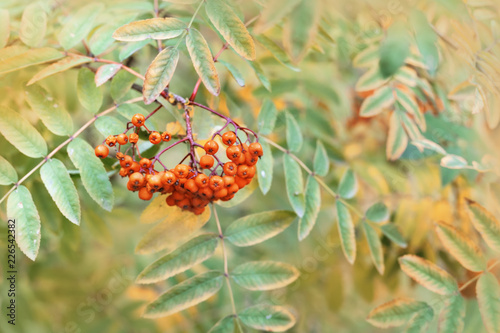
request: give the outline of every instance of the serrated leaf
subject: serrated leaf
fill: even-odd
[[[60,161],[56,159],[49,159],[41,168],[40,172],[41,178],[47,190],[61,212],[69,221],[77,225],[80,225],[81,211],[78,193],[64,164]]]
[[[198,304],[206,300],[217,293],[222,286],[224,277],[222,273],[215,271],[208,271],[208,272],[195,276],[178,284],[171,288],[146,307],[143,317],[148,318],[158,318],[167,316],[178,312]]]
[[[454,227],[444,222],[438,222],[436,225],[436,232],[443,245],[453,257],[469,270],[475,272],[480,272],[486,269],[486,261],[479,247],[465,235]]]
[[[431,262],[427,260],[414,255],[406,255],[399,258],[399,261],[402,271],[414,280],[426,288],[440,295],[449,295],[455,293],[458,289],[457,283],[451,275]]]
[[[211,94],[218,96],[220,92],[220,88],[219,77],[215,65],[211,51],[203,35],[197,30],[191,27],[186,37],[186,45],[195,69],[205,86]]]
[[[389,122],[389,129],[387,141],[386,146],[386,151],[387,159],[392,160],[396,160],[402,155],[406,148],[408,143],[408,137],[404,129],[396,112],[392,112]]]
[[[79,100],[83,107],[89,111],[94,114],[99,110],[102,104],[103,95],[100,89],[96,86],[94,73],[90,69],[86,68],[81,68],[79,71],[77,81],[77,95]]]
[[[94,201],[107,211],[111,211],[114,203],[114,196],[112,187],[105,169],[100,159],[95,156],[94,150],[85,140],[76,137],[72,142],[70,142],[67,148],[68,155],[75,167],[79,169],[82,182],[85,188]]]
[[[439,320],[439,332],[446,333],[462,333],[464,326],[464,320],[466,312],[465,301],[460,295],[456,295],[449,298],[446,302],[445,308],[441,312]]]
[[[0,63],[0,75],[21,69],[31,66],[40,64],[52,61],[57,60],[64,57],[64,53],[52,48],[46,47],[45,48],[31,49],[19,54],[9,52],[10,57],[3,59]]]
[[[186,24],[178,19],[167,17],[169,18],[154,18],[132,22],[119,28],[114,32],[113,37],[117,40],[130,42],[137,41],[141,41],[147,39],[152,39],[161,40],[175,38],[181,35],[186,29]]]
[[[7,44],[9,39],[10,33],[10,18],[9,11],[6,9],[0,9],[0,49],[4,48]]]
[[[316,222],[321,205],[321,193],[319,185],[315,178],[309,175],[306,186],[305,193],[305,212],[303,217],[299,220],[298,231],[298,238],[300,242],[307,237],[314,226]]]
[[[151,104],[156,99],[169,83],[175,71],[179,57],[179,52],[177,48],[172,47],[168,47],[159,53],[147,69],[143,88],[144,104]]]
[[[30,192],[25,186],[21,185],[9,195],[7,202],[7,216],[10,218],[15,219],[16,242],[23,253],[29,258],[34,261],[36,259],[39,249],[41,236],[40,232],[41,228],[40,218]]]
[[[104,65],[99,67],[96,72],[94,78],[95,86],[98,87],[102,85],[112,78],[121,68],[123,66],[120,64],[107,64],[109,65]]]
[[[434,311],[431,306],[427,306],[427,307],[419,311],[409,322],[405,332],[408,333],[417,333],[426,332],[427,327],[434,317]]]
[[[296,216],[293,212],[281,210],[269,211],[245,216],[233,222],[226,230],[224,234],[226,239],[237,246],[244,247],[260,243],[280,233],[288,227],[292,223]]]
[[[366,222],[363,223],[363,228],[369,247],[372,260],[379,273],[383,275],[385,270],[383,252],[382,245],[379,237],[376,231]]]
[[[6,159],[1,156],[0,157],[0,185],[7,185],[15,183],[18,181],[18,176],[14,168]]]
[[[271,150],[268,143],[264,140],[261,140],[260,142],[263,149],[263,155],[260,160],[257,164],[257,175],[259,186],[261,190],[264,195],[268,193],[271,187],[273,178],[273,172],[274,158]]]
[[[389,79],[382,76],[378,67],[373,67],[360,77],[355,86],[355,92],[366,92],[377,89],[385,84]]]
[[[254,33],[258,34],[267,30],[275,25],[285,17],[299,4],[300,0],[275,0],[271,1],[266,1],[264,9],[263,9],[254,29]]]
[[[273,101],[269,99],[265,99],[258,115],[257,122],[260,134],[267,135],[272,133],[274,129],[277,117],[278,112],[275,105]]]
[[[16,112],[5,107],[1,113],[2,115],[0,118],[0,133],[15,147],[22,153],[27,156],[34,158],[41,157],[47,155],[47,146],[44,139],[36,129],[29,122]]]
[[[339,200],[336,201],[337,215],[338,222],[337,224],[341,242],[343,252],[345,256],[349,263],[353,264],[355,260],[356,256],[356,246],[355,231],[354,226],[351,215],[347,207]]]
[[[396,73],[399,68],[404,64],[406,59],[410,53],[410,36],[405,26],[401,21],[397,21],[390,26],[387,31],[387,36],[380,46],[380,55],[379,66],[382,76],[386,78],[391,76]]]
[[[406,248],[407,244],[396,225],[393,223],[389,223],[382,225],[380,228],[383,233],[387,237],[393,242],[397,244],[401,247]]]
[[[136,52],[140,50],[152,41],[148,39],[146,39],[141,41],[128,43],[127,45],[122,48],[119,54],[119,61],[122,62],[126,59],[128,58]]]
[[[395,79],[400,82],[409,87],[415,87],[417,84],[417,80],[424,81],[424,79],[420,79],[418,76],[416,71],[412,68],[407,66],[403,66],[398,70],[394,76]],[[411,55],[407,60],[411,58]]]
[[[356,177],[352,169],[347,169],[344,173],[340,181],[339,186],[338,193],[342,198],[349,199],[354,197],[358,190],[358,182]]]
[[[249,60],[255,60],[255,47],[254,42],[248,31],[243,23],[236,14],[231,7],[222,0],[208,0],[205,6],[206,12],[210,20],[217,30],[239,55]]]
[[[266,89],[270,92],[272,89],[271,84],[261,66],[258,62],[254,61],[248,61],[248,64],[251,66],[255,73],[258,79]]]
[[[294,71],[299,72],[300,70],[299,68],[293,65],[285,51],[272,40],[264,35],[260,35],[255,38],[265,47],[265,48],[271,52],[271,53],[280,63]]]
[[[62,108],[60,104],[55,101],[51,94],[49,94],[43,87],[36,85],[34,85],[26,88],[26,99],[31,108],[40,118],[46,127],[52,132],[57,135],[71,135],[73,132],[73,123],[71,117],[67,111]]]
[[[300,218],[304,215],[305,211],[305,207],[304,186],[301,168],[297,162],[288,154],[284,154],[284,168],[286,189],[288,198],[291,205],[295,212]]]
[[[223,318],[216,323],[208,332],[209,333],[234,333],[235,331],[235,320],[236,320],[234,315],[230,315]]]
[[[378,46],[374,45],[366,48],[364,50],[357,54],[353,60],[353,66],[361,68],[364,67],[372,68],[374,64],[378,62],[379,58],[379,50]]]
[[[406,113],[402,112],[400,109],[400,104],[397,104],[397,108],[396,113],[397,111],[398,115],[402,122],[403,126],[406,131],[406,132],[411,140],[417,140],[421,138],[422,136],[419,129],[416,124],[414,120]]]
[[[394,103],[394,95],[391,87],[385,86],[375,90],[374,94],[365,99],[362,104],[360,110],[360,116],[365,117],[372,117],[379,114],[386,109],[390,108]]]
[[[244,288],[251,290],[271,290],[284,287],[295,281],[300,275],[299,271],[293,266],[282,262],[266,261],[251,261],[237,266],[230,274],[231,278],[239,285]]]
[[[495,275],[490,272],[487,272],[482,274],[477,283],[476,288],[477,297],[480,311],[483,322],[486,327],[488,332],[500,332],[500,285]]]
[[[107,137],[111,135],[117,135],[121,133],[123,133],[125,127],[123,122],[112,116],[101,116],[95,121],[95,125],[99,132],[105,137]]]
[[[414,96],[412,96],[410,92],[405,89],[405,90],[398,88],[395,89],[396,97],[397,101],[399,102],[405,111],[414,116],[418,113],[420,112],[416,101]]]
[[[92,59],[88,57],[78,56],[69,56],[62,59],[48,66],[43,69],[30,79],[30,81],[26,84],[29,86],[36,82],[55,74],[63,72],[72,68],[92,61]]]
[[[289,151],[293,152],[297,152],[301,149],[303,142],[303,136],[299,125],[296,119],[288,112],[285,113],[286,119],[286,134],[287,144]]]
[[[91,3],[81,8],[67,20],[62,29],[57,36],[60,44],[65,50],[72,48],[88,35],[94,25],[94,22],[97,17],[102,11],[105,6],[101,3]]]
[[[500,252],[500,222],[494,215],[479,204],[467,198],[467,205],[466,205],[468,213],[474,227],[481,235],[487,244],[496,252]]]
[[[313,169],[315,173],[319,176],[323,177],[327,175],[328,174],[329,166],[330,162],[325,148],[322,142],[318,140],[317,140],[316,144],[316,148],[313,160]]]
[[[19,32],[19,36],[22,42],[28,46],[35,47],[39,45],[44,38],[47,26],[47,16],[45,12],[39,3],[35,2],[30,4],[24,9],[23,14],[21,19],[21,23]]]
[[[132,74],[126,71],[119,71],[114,77],[111,83],[110,94],[114,101],[121,101],[126,95],[130,91],[133,84],[137,78]]]
[[[419,312],[422,311],[430,307],[425,302],[421,302],[412,299],[398,298],[389,302],[382,304],[371,311],[367,318],[368,322],[377,327],[381,328],[398,327],[403,325],[409,321],[415,315]]]
[[[389,211],[386,205],[382,202],[378,202],[374,204],[367,210],[365,215],[367,219],[377,223],[384,222],[388,220],[390,215]]]
[[[449,154],[441,158],[440,165],[443,167],[450,169],[462,169],[468,165],[467,161],[462,157],[457,155]]]
[[[227,70],[231,73],[232,76],[235,80],[239,86],[243,87],[245,86],[245,82],[244,78],[242,74],[238,69],[238,68],[231,64],[225,61],[218,59],[217,62],[225,66]]]
[[[203,234],[192,239],[170,253],[157,260],[145,268],[139,275],[136,280],[136,283],[143,284],[159,282],[181,273],[211,257],[217,248],[219,236],[213,233],[206,234]]]
[[[289,329],[295,325],[296,320],[292,313],[283,307],[279,306],[263,305],[254,305],[256,306],[249,307],[240,312],[238,316],[245,325],[258,330],[262,330],[272,332],[283,332]]]

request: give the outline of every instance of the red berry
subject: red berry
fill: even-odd
[[[218,143],[212,140],[210,140],[206,142],[204,146],[204,150],[205,150],[207,154],[212,155],[216,154],[219,148]]]
[[[149,141],[153,144],[158,144],[162,141],[162,137],[159,132],[155,131],[154,131],[150,134],[149,139]]]
[[[222,141],[225,145],[229,146],[233,145],[236,141],[237,138],[235,133],[232,131],[228,131],[222,135]]]
[[[214,158],[210,155],[205,155],[200,158],[200,164],[201,168],[206,169],[210,169],[214,164]]]
[[[109,152],[109,150],[107,146],[103,145],[100,145],[95,148],[95,155],[100,158],[105,158],[108,156]]]
[[[132,122],[134,126],[139,127],[143,126],[145,121],[145,117],[141,114],[135,114],[132,118]]]

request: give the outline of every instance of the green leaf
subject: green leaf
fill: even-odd
[[[123,132],[124,127],[125,127],[123,123],[119,120],[116,118],[112,116],[101,116],[95,121],[95,125],[99,132],[105,137],[107,137],[111,135],[117,135]]]
[[[6,9],[0,9],[0,49],[4,48],[7,44],[9,39],[10,33],[10,18],[9,11]]]
[[[286,120],[286,136],[288,148],[291,152],[297,152],[301,149],[303,142],[303,136],[300,128],[296,119],[289,112],[285,112]]]
[[[103,95],[100,89],[96,85],[94,81],[95,77],[93,72],[87,68],[81,68],[79,71],[77,81],[77,95],[80,102],[87,110],[94,114],[99,110],[102,104]]]
[[[396,73],[399,68],[404,64],[406,59],[410,53],[410,36],[405,26],[401,21],[397,21],[390,26],[387,31],[387,36],[380,47],[380,55],[379,66],[381,74],[385,78],[389,77]]]
[[[317,139],[315,154],[314,153],[313,164],[313,169],[315,173],[319,176],[323,177],[327,175],[328,174],[329,166],[330,162],[325,148],[322,142],[318,140]]]
[[[121,69],[122,65],[120,64],[107,64],[109,65],[104,65],[99,67],[96,72],[95,75],[94,79],[95,83],[95,86],[98,87],[102,85],[112,78]]]
[[[401,104],[405,111],[414,116],[418,113],[420,113],[419,108],[414,96],[410,94],[410,92],[406,90],[403,90],[399,88],[395,88],[396,97],[397,101]]]
[[[408,326],[405,332],[408,333],[417,333],[426,332],[426,329],[431,321],[434,319],[434,311],[432,307],[428,306],[421,310],[409,321]]]
[[[304,216],[305,210],[305,206],[304,187],[302,174],[301,169],[299,165],[289,154],[284,154],[284,167],[285,179],[287,194],[289,200],[295,212],[300,218]]]
[[[379,237],[377,233],[374,228],[370,226],[367,222],[363,222],[363,228],[368,244],[370,251],[371,257],[374,264],[380,274],[383,275],[385,270],[383,252],[382,245]]]
[[[466,312],[466,308],[465,301],[460,295],[456,295],[449,298],[446,302],[445,308],[441,312],[439,320],[439,332],[448,333],[461,333],[464,328],[464,320]]]
[[[417,75],[417,72],[412,68],[407,66],[403,66],[398,70],[394,76],[394,80],[395,79],[400,82],[409,87],[415,87],[417,84],[417,80],[425,82],[428,84],[424,79],[420,79]],[[407,60],[411,58],[411,54],[410,56]]]
[[[450,154],[448,154],[442,158],[440,162],[440,166],[450,169],[462,169],[466,167],[467,167],[468,163],[467,162],[463,157],[456,155]]]
[[[429,305],[424,302],[417,301],[412,299],[398,298],[383,304],[372,310],[368,316],[367,321],[373,325],[380,328],[398,327],[403,325],[413,318],[418,312],[423,311],[429,308]]]
[[[145,46],[151,42],[151,40],[147,39],[137,42],[133,42],[129,43],[122,48],[119,54],[119,61],[122,62],[126,59],[128,58],[136,52],[140,50],[145,47]]]
[[[389,223],[382,225],[380,228],[383,233],[387,237],[393,242],[400,246],[401,247],[406,248],[407,244],[396,225],[393,223]]]
[[[113,34],[117,28],[134,20],[137,14],[131,14],[120,17],[118,17],[110,22],[105,24],[101,26],[93,32],[91,37],[88,43],[90,50],[93,55],[100,55],[106,52],[115,43],[115,39],[113,38]]]
[[[345,256],[349,263],[353,264],[355,260],[356,256],[356,247],[355,230],[351,215],[347,207],[339,200],[337,200],[336,203],[337,212],[338,224],[337,224],[341,242],[343,252]]]
[[[486,327],[488,332],[500,332],[500,285],[495,275],[490,272],[487,272],[482,274],[477,283],[476,290],[479,307],[483,322]]]
[[[264,87],[270,92],[272,89],[271,84],[261,66],[258,62],[254,61],[248,61],[248,64],[251,66],[255,73],[257,77]]]
[[[117,40],[130,42],[137,41],[141,41],[147,39],[152,39],[161,40],[175,38],[181,35],[186,29],[186,24],[178,19],[172,18],[154,18],[132,22],[119,28],[114,32],[113,37]]]
[[[215,27],[224,38],[233,48],[239,55],[249,60],[255,60],[255,47],[254,42],[248,31],[243,23],[236,14],[231,7],[222,0],[208,0],[205,5],[206,12],[210,20]]]
[[[177,48],[172,47],[168,47],[159,53],[147,69],[143,88],[144,104],[151,104],[156,99],[169,83],[175,71],[179,57],[179,52]]]
[[[496,252],[500,252],[500,222],[494,215],[479,204],[467,198],[467,208],[468,214],[471,220],[474,227],[481,235],[487,244]]]
[[[293,266],[282,262],[266,261],[251,261],[237,266],[230,275],[235,282],[244,288],[251,290],[271,290],[284,287],[295,281],[300,275],[299,271]]]
[[[79,138],[77,138],[70,142],[67,148],[68,155],[75,166],[75,167],[79,169],[82,182],[85,188],[94,201],[107,211],[111,211],[114,203],[114,196],[112,187],[105,169],[100,159],[95,156],[94,150],[87,142]]]
[[[269,99],[265,99],[258,115],[257,122],[260,134],[267,135],[272,133],[274,129],[277,117],[278,112],[274,103]]]
[[[208,332],[209,333],[234,333],[235,331],[235,319],[234,315],[230,315],[223,318],[216,323]]]
[[[70,49],[76,45],[89,34],[94,25],[94,22],[98,15],[103,12],[104,6],[102,3],[91,3],[79,9],[75,14],[68,18],[62,29],[58,35],[58,39],[61,46],[66,50]]]
[[[211,94],[218,96],[220,92],[220,88],[219,77],[215,65],[211,51],[203,35],[197,30],[191,27],[186,37],[186,45],[194,67],[197,73],[205,86]]]
[[[442,244],[455,259],[461,263],[467,269],[474,272],[480,272],[486,269],[487,266],[486,261],[480,249],[471,239],[451,225],[443,222],[438,222],[436,225],[436,232]]]
[[[126,71],[119,71],[114,77],[112,81],[111,80],[110,94],[114,101],[121,101],[124,96],[130,91],[133,84],[136,81],[137,77],[130,73]]]
[[[413,140],[411,143],[418,148],[420,152],[423,152],[425,148],[426,149],[433,151],[439,154],[445,155],[447,154],[446,152],[441,146],[434,142],[427,139],[421,139],[419,140]]]
[[[273,56],[282,64],[294,71],[299,73],[300,69],[299,68],[293,65],[285,51],[272,40],[264,35],[260,35],[255,38],[266,48],[266,49],[270,51]]]
[[[62,72],[82,64],[88,63],[92,61],[92,59],[88,57],[78,56],[69,56],[62,59],[46,67],[31,78],[27,85],[31,85],[36,82],[55,74]]]
[[[29,191],[25,186],[21,185],[9,195],[7,202],[7,215],[11,218],[15,219],[16,242],[23,253],[29,258],[34,261],[37,256],[39,249],[41,237],[40,231],[41,227],[40,218],[32,197]]]
[[[5,111],[0,118],[0,133],[14,146],[22,153],[33,158],[42,157],[47,155],[47,146],[44,139],[36,129],[23,117],[13,110],[8,109],[4,109]]]
[[[64,164],[60,161],[56,159],[49,159],[41,168],[40,172],[41,178],[47,190],[61,212],[68,220],[77,225],[80,225],[81,211],[78,193]]]
[[[271,1],[265,1],[265,8],[263,9],[254,29],[254,33],[258,34],[267,30],[275,25],[279,22],[285,17],[292,12],[293,9],[299,4],[300,0],[275,0]]]
[[[35,47],[39,45],[44,38],[46,32],[47,24],[47,16],[45,12],[39,3],[35,2],[30,4],[24,9],[23,14],[21,19],[21,23],[19,32],[19,36],[22,42],[27,45],[31,47]]]
[[[245,325],[255,329],[273,332],[282,332],[286,331],[295,325],[296,320],[292,313],[285,308],[280,306],[262,305],[257,305],[246,308],[237,315]]]
[[[202,262],[211,257],[217,248],[219,236],[213,233],[206,234],[203,234],[192,239],[179,247],[179,248],[157,260],[145,268],[138,276],[136,282],[141,284],[152,283],[165,280],[171,277],[183,272],[192,267]]]
[[[372,66],[377,63],[379,59],[379,48],[375,45],[371,45],[373,46],[369,46],[359,53],[357,54],[353,60],[353,66],[356,67],[360,68],[365,67],[370,68],[374,67]]]
[[[404,129],[396,112],[392,112],[389,122],[389,129],[386,147],[386,155],[389,160],[396,160],[402,155],[406,148],[408,143],[408,137]]]
[[[0,185],[7,185],[15,183],[18,181],[18,176],[14,168],[6,159],[1,156],[0,157]]]
[[[143,317],[148,318],[158,318],[168,316],[198,304],[206,300],[217,293],[222,286],[224,277],[222,273],[215,271],[210,271],[200,274],[182,282],[171,288],[146,307]]]
[[[289,16],[284,26],[283,33],[284,46],[295,63],[297,63],[304,58],[308,51],[314,43],[317,34],[321,12],[320,1],[316,0],[301,0],[298,5],[298,6]]]
[[[340,181],[338,190],[339,194],[342,198],[349,199],[354,197],[358,190],[358,184],[357,179],[352,169],[347,169],[344,173]]]
[[[360,110],[360,116],[365,117],[372,117],[379,114],[385,110],[391,107],[394,103],[394,95],[391,87],[385,86],[375,90],[374,94],[365,99],[362,104]]]
[[[383,77],[378,67],[373,67],[360,77],[355,86],[355,91],[360,92],[366,92],[377,89],[385,84],[389,79]]]
[[[243,87],[245,86],[245,82],[244,78],[242,74],[238,69],[238,68],[231,64],[225,61],[218,59],[217,62],[225,66],[227,70],[231,73],[232,76],[235,80],[239,86]]]
[[[406,255],[399,258],[399,262],[402,270],[411,278],[426,288],[440,295],[449,295],[457,292],[458,288],[457,283],[451,275],[431,262],[414,255]]]
[[[377,202],[368,209],[365,215],[367,219],[377,223],[384,222],[388,220],[390,215],[389,211],[386,205],[382,202]]]
[[[55,134],[61,136],[73,134],[73,123],[71,117],[68,112],[61,107],[61,105],[54,100],[53,96],[40,86],[34,85],[26,88],[26,99],[33,111],[37,114],[48,129]]]
[[[117,109],[118,113],[124,117],[125,117],[127,121],[131,121],[132,117],[136,114],[139,113],[145,115],[149,113],[146,109],[137,104],[128,103],[126,104],[120,104]],[[145,125],[151,130],[155,130],[155,126],[153,124],[150,119],[147,119]],[[124,127],[122,123],[120,132],[123,132]]]
[[[3,59],[0,63],[0,75],[21,69],[31,66],[48,62],[56,60],[64,57],[64,53],[52,48],[46,47],[45,48],[31,49],[19,54],[17,54],[10,52],[11,57]]]
[[[260,243],[280,233],[288,227],[292,223],[296,216],[293,212],[281,210],[270,211],[249,215],[238,219],[229,226],[224,234],[226,239],[237,246],[244,247]]]
[[[426,17],[421,11],[413,10],[410,16],[410,21],[415,31],[415,36],[417,44],[419,50],[422,55],[424,62],[431,75],[435,72],[438,66],[439,60],[439,55],[437,45],[437,37],[436,33],[429,23]]]
[[[299,220],[298,233],[298,238],[300,242],[307,237],[314,226],[316,222],[321,205],[321,194],[319,185],[315,178],[309,175],[306,186],[305,195],[305,212],[303,217]]]
[[[270,149],[269,145],[265,140],[261,140],[260,143],[263,149],[263,155],[260,160],[257,164],[257,175],[259,186],[261,190],[264,195],[268,193],[271,187],[273,178],[273,170],[274,160],[271,149]]]

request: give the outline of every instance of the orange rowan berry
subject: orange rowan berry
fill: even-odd
[[[239,165],[238,168],[237,175],[242,178],[247,178],[248,176],[248,168],[250,168],[246,165]]]
[[[120,160],[120,164],[122,168],[130,168],[133,162],[134,162],[131,156],[127,155],[126,154],[121,162]]]
[[[162,187],[162,183],[161,178],[159,175],[154,175],[149,178],[148,183],[153,189],[157,190]]]
[[[175,181],[176,183],[176,178],[175,174],[170,171],[165,171],[163,175],[162,176],[162,180],[163,184],[168,185],[174,185]]]
[[[110,147],[112,147],[116,145],[117,139],[115,136],[111,135],[106,138],[105,143]]]
[[[151,163],[152,163],[150,159],[146,158],[142,158],[139,163],[142,168],[144,169],[148,169],[151,165]]]
[[[228,195],[228,190],[226,188],[223,188],[219,189],[220,190],[214,192],[214,197],[218,199],[220,199]]]
[[[203,197],[203,198],[208,199],[212,198],[213,194],[213,190],[210,187],[206,186],[208,187],[201,188],[198,193]]]
[[[166,142],[170,141],[171,139],[171,134],[168,132],[163,132],[161,135],[162,140]]]
[[[215,175],[216,176],[211,176],[209,180],[209,187],[214,191],[216,191],[223,187],[224,185],[222,177]]]
[[[192,193],[194,193],[198,192],[198,187],[194,179],[188,179],[184,185],[184,188],[188,191]]]
[[[245,179],[238,176],[236,176],[235,179],[235,184],[237,184],[239,188],[240,189],[241,189],[247,185],[246,181]]]
[[[229,146],[226,151],[226,155],[228,158],[229,159],[233,161],[239,158],[241,155],[242,154],[241,149],[239,146]]]
[[[233,162],[234,162],[238,165],[246,164],[246,157],[243,152],[242,154],[241,152],[241,154],[238,158],[233,160]]]
[[[222,136],[222,141],[225,145],[229,146],[233,145],[236,141],[237,138],[235,133],[232,131],[227,131],[229,132],[225,132]]]
[[[174,174],[179,178],[186,178],[190,171],[190,170],[189,166],[182,164],[178,164],[174,169]]]
[[[196,197],[191,200],[191,202],[192,206],[196,208],[203,207],[205,200],[199,197]]]
[[[127,189],[130,191],[134,192],[138,190],[139,188],[138,186],[134,185],[129,180],[127,183]]]
[[[197,208],[193,209],[193,213],[196,215],[201,215],[205,210],[205,208],[203,207],[199,207],[201,208]]]
[[[128,142],[128,137],[127,135],[122,133],[117,136],[117,140],[118,144],[123,145],[127,144]]]
[[[131,170],[134,172],[139,172],[141,167],[139,163],[134,161],[130,167],[130,171]]]
[[[143,175],[139,172],[134,172],[134,173],[130,175],[129,180],[131,183],[137,186],[141,186],[145,183],[145,179]]]
[[[205,150],[207,154],[212,155],[216,154],[219,148],[218,144],[214,140],[210,140],[206,142],[204,146],[204,150]]]
[[[177,192],[178,191],[182,193],[185,193],[186,191],[185,187],[184,186],[187,181],[187,178],[181,178],[176,181],[176,185],[174,185]]]
[[[228,195],[222,198],[221,197],[221,201],[228,201],[232,199],[233,197],[234,199],[234,194],[228,194]]]
[[[184,210],[188,210],[190,208],[191,204],[189,200],[190,199],[185,198],[176,203],[178,207]]]
[[[239,190],[240,189],[238,185],[235,183],[233,183],[228,189],[228,195],[232,195],[236,194]]]
[[[145,122],[145,117],[141,114],[138,113],[133,116],[131,122],[132,120],[133,125],[139,127],[143,126]]]
[[[256,142],[250,144],[248,149],[251,154],[256,156],[261,157],[263,154],[263,149],[260,143]]]
[[[176,203],[174,197],[173,199],[173,195],[171,195],[166,198],[166,202],[168,206],[174,206]]]
[[[103,145],[98,145],[95,149],[95,155],[100,158],[105,158],[108,156],[109,152],[109,150],[107,146]]]
[[[182,193],[175,191],[174,193],[173,191],[172,197],[177,201],[181,200],[185,198],[185,195]]]
[[[122,177],[126,177],[128,174],[129,169],[128,168],[124,168],[122,167],[119,172],[119,175]]]
[[[151,199],[153,195],[146,187],[142,187],[139,191],[138,194],[139,198],[146,201]]]
[[[137,143],[139,139],[139,137],[137,133],[131,133],[129,136],[129,142],[133,144]]]
[[[161,134],[159,132],[155,131],[153,131],[149,136],[149,141],[153,144],[159,144],[162,140]]]
[[[226,162],[223,166],[223,170],[226,175],[232,176],[236,175],[237,171],[237,165],[233,162]]]
[[[208,186],[209,184],[209,177],[206,175],[202,173],[199,173],[195,178],[196,185],[200,188],[204,188]]]
[[[254,166],[248,166],[247,173],[247,178],[250,179],[254,177],[256,172],[256,167]]]
[[[116,153],[116,158],[120,160],[120,161],[123,160],[123,159],[125,156],[123,153],[119,152]]]
[[[210,155],[205,155],[200,158],[200,164],[201,168],[206,169],[210,169],[214,164],[214,158]]]
[[[235,177],[226,175],[222,177],[224,183],[224,187],[228,188],[231,187],[234,183],[234,178]]]

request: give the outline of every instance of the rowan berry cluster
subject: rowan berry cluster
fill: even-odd
[[[231,200],[238,191],[250,183],[256,173],[256,164],[263,153],[262,147],[258,141],[257,135],[251,130],[241,127],[231,119],[221,115],[227,122],[223,128],[213,134],[212,138],[202,145],[194,141],[191,129],[189,112],[185,113],[187,129],[186,135],[151,158],[142,157],[138,149],[139,131],[144,128],[149,134],[149,141],[154,144],[171,141],[172,137],[171,133],[165,132],[150,131],[145,124],[147,118],[153,114],[156,110],[147,117],[139,113],[133,116],[124,133],[107,137],[103,143],[95,148],[95,155],[100,158],[106,158],[109,153],[109,147],[117,147],[116,157],[121,167],[119,174],[123,177],[128,177],[127,189],[137,193],[140,199],[149,200],[157,193],[168,195],[166,201],[169,206],[177,206],[184,210],[190,211],[196,214],[201,214],[209,203],[219,200],[226,201]],[[189,144],[189,153],[174,167],[169,169],[159,159],[161,155],[178,144],[185,142]],[[204,153],[198,160],[195,147]],[[220,150],[217,141],[221,142],[225,150],[225,155]],[[238,136],[239,132],[246,135],[245,143]],[[125,152],[121,152],[122,147],[129,143],[131,144]],[[227,130],[222,133],[229,125],[233,125],[235,131]],[[191,158],[189,164],[183,164],[187,158]],[[158,165],[164,168],[161,172],[157,170]],[[127,136],[127,132],[132,128],[133,132]],[[128,150],[132,150],[132,155],[128,154]]]

